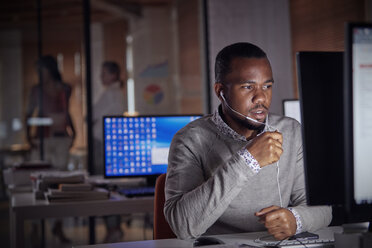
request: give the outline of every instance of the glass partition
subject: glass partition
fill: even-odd
[[[90,43],[84,38],[84,6],[85,0],[14,0],[2,3],[0,9],[0,170],[27,162],[31,162],[35,164],[50,163],[53,169],[66,170],[87,170],[97,174],[103,174],[102,117],[106,115],[150,115],[203,114],[202,56],[200,8],[201,1],[195,0],[90,0]],[[26,230],[27,241],[37,239],[40,233],[34,225]],[[54,246],[49,243],[50,223],[46,222],[47,246]],[[84,240],[73,241],[74,244],[87,244],[86,237],[82,234]],[[88,44],[91,49],[88,57],[85,49]],[[92,131],[92,142],[88,143],[88,135]],[[91,163],[87,164],[88,158],[93,158]],[[93,153],[87,151],[93,147]],[[27,176],[25,184],[30,182]],[[103,240],[98,234],[97,240]],[[88,104],[89,97],[93,101]]]
[[[85,63],[83,27],[83,1],[18,1],[4,4],[1,11],[3,16],[0,26],[0,83],[1,87],[0,114],[0,147],[5,152],[23,154],[12,158],[18,161],[29,160],[45,160],[62,170],[86,169],[87,146],[86,121],[87,114],[85,72]],[[134,1],[105,1],[91,1],[90,6],[92,102],[92,128],[94,141],[95,167],[95,174],[102,174],[102,115],[168,114],[201,114],[203,109],[202,93],[201,52],[199,22],[199,2],[182,0]]]
[[[100,4],[93,2],[91,7],[93,12],[99,10],[104,11],[109,16],[98,18],[92,18],[91,28],[92,60],[92,98],[94,153],[94,173],[103,174],[103,151],[102,116],[107,115],[142,115],[175,114],[201,114],[203,109],[202,102],[201,48],[199,34],[199,1],[130,1],[121,3],[115,2]]]

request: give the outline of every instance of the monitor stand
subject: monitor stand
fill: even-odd
[[[343,224],[344,233],[358,233],[371,232],[369,231],[371,227],[371,226],[370,222],[360,222],[362,223],[357,223]]]
[[[335,242],[335,247],[338,248],[345,248],[354,247],[367,248],[372,247],[372,221],[368,222],[352,224],[344,224],[343,227],[344,230],[343,233],[336,233],[334,234]]]

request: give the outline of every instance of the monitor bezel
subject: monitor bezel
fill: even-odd
[[[314,180],[314,169],[321,168],[318,166],[311,166],[310,160],[315,158],[309,155],[315,152],[309,152],[313,143],[308,142],[319,136],[317,132],[309,128],[314,124],[313,120],[313,116],[309,115],[305,107],[309,105],[309,98],[308,93],[305,94],[304,88],[306,80],[304,80],[304,76],[309,74],[307,65],[310,58],[317,59],[322,59],[323,56],[329,57],[329,56],[342,58],[343,56],[342,52],[336,51],[300,51],[296,53],[296,62],[298,85],[300,105],[301,125],[303,158],[305,181],[307,204],[312,206],[323,205],[329,205],[336,206],[343,204],[345,196],[340,190],[337,195],[332,193],[340,187],[343,187],[341,180],[345,177],[339,173],[330,173],[328,169],[321,175]],[[343,131],[338,129],[332,130],[332,135],[337,135],[342,136]],[[314,65],[314,67],[325,68],[323,64]],[[342,106],[342,95],[337,100]],[[337,182],[337,184],[333,184],[328,188],[327,183]],[[340,154],[343,148],[341,143],[341,147],[337,147]],[[328,122],[336,125],[333,118]],[[335,97],[334,93],[330,92],[329,97]],[[334,109],[333,114],[340,111],[339,109]],[[332,164],[329,168],[336,167],[336,164]],[[342,88],[339,88],[339,94],[342,94]],[[342,87],[342,79],[340,81],[340,87]],[[338,65],[342,67],[342,61]],[[318,182],[321,177],[321,183]],[[341,117],[339,121],[343,120]],[[324,187],[327,187],[323,190]]]
[[[358,219],[372,221],[372,204],[357,204],[354,197],[354,168],[353,163],[354,159],[353,148],[353,115],[354,117],[353,108],[353,48],[353,28],[372,28],[372,23],[345,23],[345,41],[344,64],[344,103],[345,113],[344,117],[345,129],[345,180],[345,189],[346,195],[345,204],[347,212]]]
[[[105,129],[104,131],[105,125],[104,127],[105,122],[105,118],[145,118],[150,117],[148,118],[157,117],[191,117],[196,116],[200,118],[204,115],[202,114],[161,114],[159,115],[135,115],[131,116],[121,115],[106,115],[102,117],[102,132],[104,135]],[[106,158],[105,150],[106,142],[106,141],[103,137],[103,148],[102,146],[103,152],[103,175],[105,179],[122,178],[147,178],[148,180],[154,179],[162,174],[139,175],[128,175],[108,176],[106,173],[106,162],[105,164]]]

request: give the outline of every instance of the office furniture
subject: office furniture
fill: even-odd
[[[164,190],[165,188],[165,184],[166,174],[161,174],[158,178],[156,182],[155,190],[154,205],[154,238],[155,240],[160,239],[165,239],[176,238],[176,235],[174,234],[165,218],[164,213],[165,194]]]
[[[194,240],[165,239],[159,240],[152,240],[132,242],[124,242],[109,244],[103,244],[87,246],[79,246],[75,248],[141,248],[146,248],[150,247],[157,248],[168,248],[172,247],[185,248],[192,248]],[[255,232],[251,233],[240,233],[234,234],[216,235],[212,236],[221,240],[232,247],[238,247],[239,244],[243,244],[254,245],[258,246],[259,245],[253,241],[260,237],[262,237],[268,234],[267,232]],[[335,227],[328,227],[314,232],[318,234],[320,239],[334,239],[334,233],[342,233],[342,227],[337,226]],[[205,246],[210,248],[219,246]]]
[[[6,189],[6,184],[3,176],[3,172],[6,166],[6,160],[12,158],[11,160],[12,160],[19,163],[24,161],[27,160],[30,154],[30,147],[27,145],[13,145],[9,147],[0,147],[0,199],[5,199],[7,198]]]
[[[34,219],[59,218],[76,216],[85,217],[100,216],[120,214],[139,213],[153,213],[154,207],[154,197],[128,198],[117,194],[113,194],[110,199],[106,200],[92,201],[75,201],[59,203],[50,203],[46,200],[35,200],[34,193],[20,193],[11,195],[10,200],[10,231],[11,247],[13,248],[24,247],[24,221]]]

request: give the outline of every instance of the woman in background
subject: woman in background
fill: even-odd
[[[69,110],[69,102],[71,94],[71,87],[62,81],[62,77],[58,69],[57,63],[54,57],[48,55],[40,58],[37,63],[38,68],[41,72],[42,88],[39,83],[32,88],[26,113],[26,122],[31,117],[42,117],[49,118],[53,121],[50,125],[41,127],[37,126],[27,125],[26,133],[28,141],[32,148],[31,155],[31,159],[35,160],[39,159],[39,140],[41,132],[43,132],[44,148],[44,156],[43,160],[50,162],[55,169],[66,170],[69,157],[69,151],[72,146],[75,136],[75,132]],[[53,234],[58,237],[62,243],[66,243],[70,242],[65,236],[62,229],[62,221],[58,220],[54,223]],[[40,111],[40,92],[42,89],[42,111]]]

